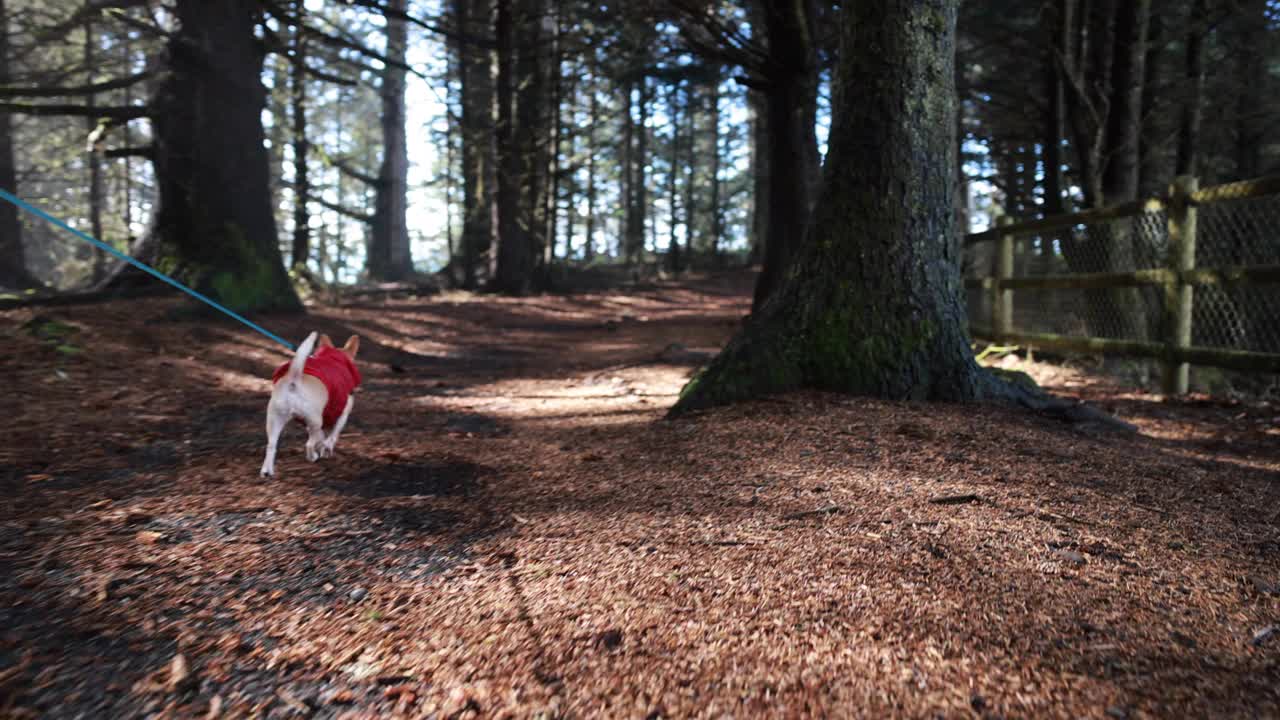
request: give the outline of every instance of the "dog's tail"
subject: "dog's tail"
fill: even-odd
[[[317,333],[313,331],[307,337],[298,347],[285,376],[282,380],[292,383],[295,382],[302,376],[306,361],[311,355],[317,340]]]

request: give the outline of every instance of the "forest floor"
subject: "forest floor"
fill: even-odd
[[[0,714],[7,717],[929,717],[1280,717],[1280,407],[1199,397],[1171,403],[1065,367],[1021,366],[1057,393],[1089,399],[1140,427],[1139,435],[1096,434],[1023,412],[806,394],[779,397],[669,421],[662,417],[693,368],[727,339],[749,304],[748,277],[726,277],[621,291],[515,300],[456,294],[313,308],[311,316],[264,318],[271,330],[298,340],[311,330],[361,335],[364,384],[336,457],[308,464],[300,428],[285,431],[274,480],[259,478],[270,373],[286,356],[268,341],[226,321],[184,318],[170,298],[0,312],[5,429],[0,457]]]

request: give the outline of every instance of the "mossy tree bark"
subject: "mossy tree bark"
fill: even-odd
[[[810,229],[776,292],[709,366],[687,385],[673,413],[802,388],[810,388],[882,397],[961,401],[1014,398],[1017,391],[978,368],[970,350],[954,232],[954,40],[957,0],[868,0],[845,5],[835,104],[824,177]]]
[[[261,81],[264,50],[255,33],[262,6],[252,0],[183,0],[173,5],[179,27],[166,48],[166,70],[152,102],[158,205],[152,231],[157,247],[153,258],[166,270],[238,311],[295,310],[302,308],[285,270],[271,204],[268,157],[261,118],[267,96]]]

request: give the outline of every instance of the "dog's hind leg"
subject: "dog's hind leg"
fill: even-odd
[[[345,426],[353,407],[354,399],[352,396],[348,396],[345,408],[327,437],[323,444],[322,455],[327,457],[333,455],[338,440],[341,432]]]
[[[274,472],[274,464],[280,435],[287,424],[288,419],[276,412],[274,407],[269,407],[267,412],[266,429],[268,443],[265,458],[261,470],[261,476],[272,476]]]
[[[308,433],[308,440],[306,444],[306,456],[309,461],[314,462],[320,459],[325,437],[323,432],[321,419],[318,417],[313,418],[307,417],[305,421]]]

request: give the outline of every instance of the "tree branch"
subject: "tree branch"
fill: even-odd
[[[371,214],[367,214],[354,209],[343,206],[337,203],[331,202],[319,197],[311,197],[310,199],[315,202],[328,209],[347,217],[368,224],[374,223],[375,216]]]
[[[81,105],[59,104],[36,104],[0,102],[0,112],[40,116],[62,116],[104,118],[114,120],[129,120],[149,117],[152,109],[146,106],[122,106],[88,107]]]
[[[37,34],[38,41],[42,44],[50,43],[61,40],[72,31],[91,21],[96,16],[108,10],[133,8],[147,5],[150,0],[99,0],[95,2],[87,2],[66,20]]]
[[[424,80],[430,80],[427,76],[406,63],[395,61],[352,38],[331,35],[311,26],[307,25],[297,16],[286,11],[276,3],[269,0],[263,0],[263,4],[273,16],[282,21],[297,27],[308,36],[313,37],[325,44],[335,47],[351,50],[365,56],[379,61],[386,65],[404,70]]]
[[[154,145],[147,146],[115,148],[105,150],[103,154],[105,158],[113,158],[140,157],[154,161],[155,151]]]
[[[64,87],[18,87],[14,86],[0,87],[0,98],[24,97],[29,98],[45,98],[92,95],[108,91],[130,87],[152,77],[154,73],[148,72],[142,72],[131,76],[82,86]]]

